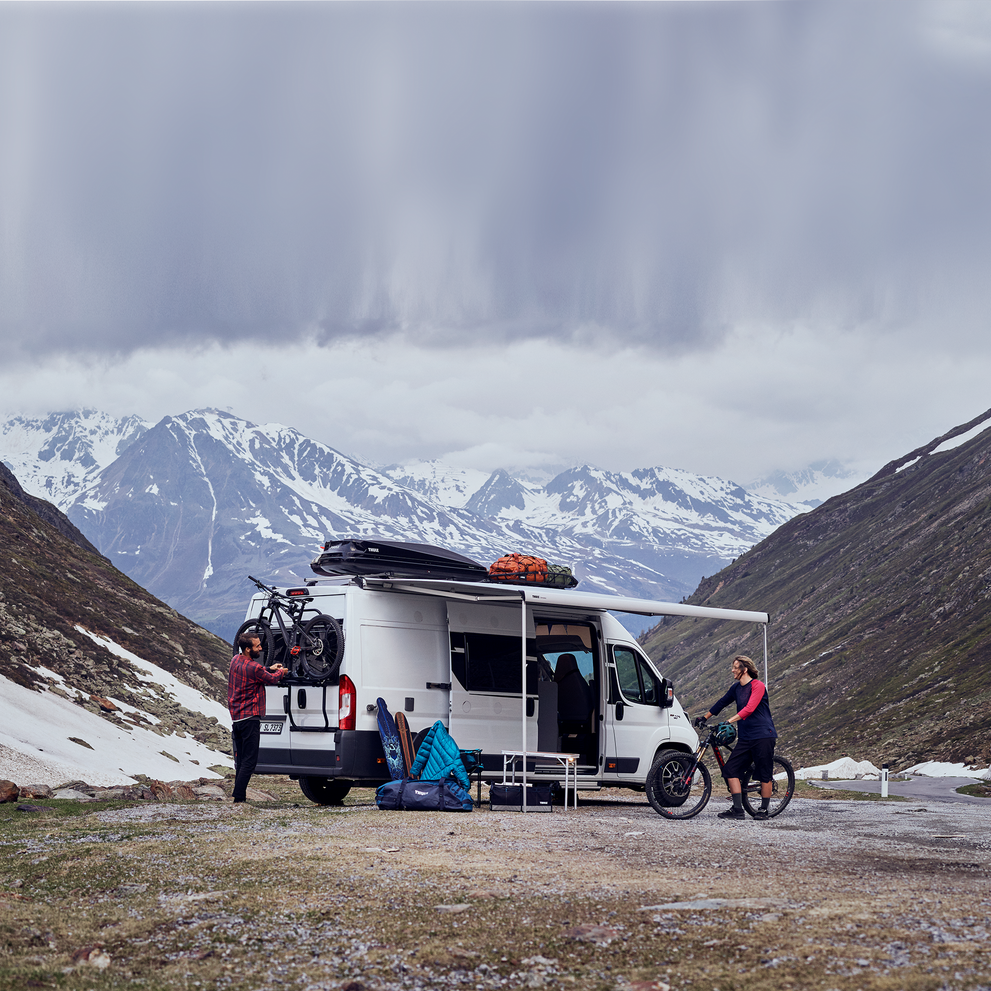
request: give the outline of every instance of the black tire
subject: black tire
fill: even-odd
[[[351,789],[351,781],[317,777],[301,777],[298,782],[304,797],[317,804],[327,806],[340,806]]]
[[[671,751],[664,751],[655,761],[647,777],[645,791],[649,802],[656,812],[669,819],[687,819],[698,815],[707,804],[712,792],[712,781],[707,767],[702,763],[695,764],[695,772],[689,777],[694,761],[694,757]]]
[[[344,652],[344,633],[338,621],[329,615],[320,614],[309,620],[305,625],[298,662],[297,675],[318,681],[324,681],[332,678],[338,673]]]
[[[263,654],[257,660],[268,668],[273,662],[274,646],[272,633],[269,625],[266,621],[259,619],[251,619],[242,624],[237,631],[234,638],[234,650],[238,651],[238,640],[242,634],[249,633],[260,640]]]
[[[650,774],[654,776],[655,784],[653,791],[655,797],[662,805],[673,807],[683,804],[685,800],[684,795],[680,795],[670,787],[670,782],[683,776],[682,759],[686,756],[683,752],[674,750],[661,750],[657,755],[652,765]]]
[[[793,766],[784,758],[776,756],[773,759],[772,782],[772,793],[768,813],[769,817],[777,816],[787,807],[794,793],[795,787],[795,776]],[[751,766],[746,775],[741,777],[742,799],[745,809],[752,817],[761,805],[760,782],[750,777],[754,767]]]

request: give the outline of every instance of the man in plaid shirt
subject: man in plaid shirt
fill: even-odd
[[[239,653],[232,658],[229,669],[228,700],[232,721],[232,735],[234,748],[235,776],[233,799],[234,803],[245,803],[248,783],[257,765],[260,737],[260,721],[265,712],[265,684],[279,684],[289,670],[279,663],[267,669],[257,660],[262,654],[261,640],[249,632],[238,637]]]

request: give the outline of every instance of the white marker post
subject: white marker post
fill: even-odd
[[[881,790],[880,792],[881,798],[888,798],[888,792],[889,770],[889,765],[883,764],[881,768]]]

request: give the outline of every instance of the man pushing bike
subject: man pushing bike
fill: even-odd
[[[733,802],[732,808],[718,814],[719,818],[741,820],[746,818],[742,801],[741,775],[745,774],[752,763],[754,767],[754,776],[761,782],[761,804],[754,817],[760,819],[768,818],[773,785],[773,764],[775,740],[777,736],[770,710],[766,685],[757,679],[758,669],[753,660],[745,655],[737,655],[732,662],[731,669],[734,683],[723,697],[703,716],[696,720],[697,726],[702,724],[732,702],[736,703],[737,713],[726,721],[737,725],[738,741],[723,770]]]

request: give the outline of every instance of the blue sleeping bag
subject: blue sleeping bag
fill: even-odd
[[[415,760],[411,769],[411,776],[426,781],[441,780],[452,776],[466,789],[470,789],[470,782],[463,763],[459,747],[447,731],[442,722],[438,720],[433,725],[417,749]]]

